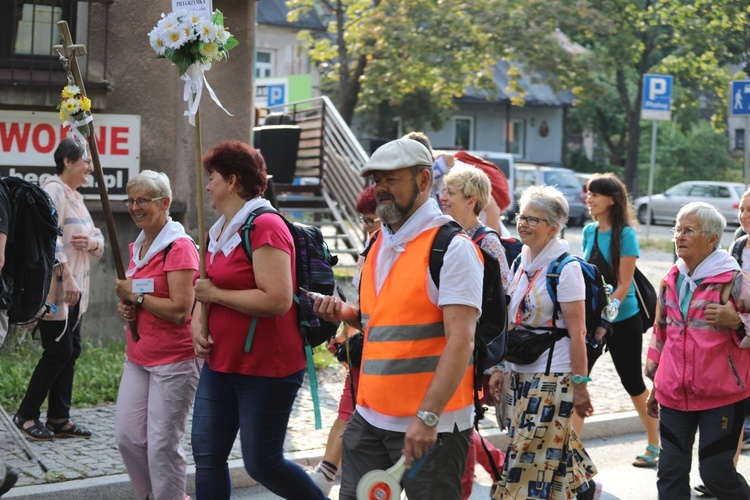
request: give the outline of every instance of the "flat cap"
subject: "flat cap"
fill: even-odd
[[[368,176],[374,170],[389,171],[420,165],[427,166],[432,166],[433,162],[431,153],[426,147],[419,142],[411,139],[398,139],[389,142],[383,145],[376,150],[361,170],[360,175],[364,177]]]

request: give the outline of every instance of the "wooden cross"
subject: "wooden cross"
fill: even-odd
[[[91,132],[88,140],[94,168],[94,173],[106,221],[108,234],[117,272],[118,278],[122,280],[126,278],[111,207],[102,168],[92,121],[89,125]],[[73,43],[67,20],[57,22],[59,32],[64,44],[53,46],[53,50],[57,52],[67,73],[68,82],[80,87],[82,95],[86,95],[85,87],[76,57],[87,55],[85,45]],[[129,323],[131,333],[134,340],[138,342],[139,338],[135,321]]]

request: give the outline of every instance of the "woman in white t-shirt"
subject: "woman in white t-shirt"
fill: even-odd
[[[494,498],[570,498],[576,496],[581,499],[593,498],[600,485],[590,479],[598,472],[572,427],[573,411],[582,417],[593,415],[593,409],[587,389],[587,359],[585,343],[585,284],[580,266],[575,260],[562,267],[557,292],[561,316],[556,321],[557,330],[566,330],[569,334],[556,342],[537,359],[529,364],[510,363],[510,385],[505,397],[508,408],[507,426],[510,443],[502,475]],[[532,186],[522,193],[516,218],[518,235],[524,244],[519,265],[510,283],[509,328],[522,328],[541,335],[548,333],[552,323],[554,304],[547,291],[546,274],[550,264],[569,249],[568,243],[555,237],[568,218],[569,207],[564,195],[555,188],[547,186]],[[505,374],[501,369],[491,376],[490,391],[498,401]]]

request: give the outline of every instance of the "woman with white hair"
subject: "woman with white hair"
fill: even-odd
[[[573,428],[573,411],[583,418],[594,414],[586,384],[589,380],[587,370],[585,310],[585,283],[580,265],[574,260],[561,269],[557,291],[558,305],[549,297],[545,276],[550,265],[569,251],[569,243],[556,237],[568,218],[569,206],[563,194],[555,188],[547,186],[532,186],[523,192],[516,217],[518,236],[524,244],[518,269],[514,273],[509,289],[509,355],[514,339],[526,334],[530,343],[546,338],[555,339],[536,359],[525,359],[510,363],[510,381],[506,401],[509,406],[507,424],[510,441],[502,474],[494,498],[567,498],[592,499],[600,490],[600,485],[591,479],[597,471]],[[501,371],[496,371],[490,379],[490,391],[498,402],[505,374]],[[556,323],[558,336],[549,333],[555,309],[560,310]]]
[[[750,498],[750,488],[744,478],[736,471],[733,460],[744,419],[746,400],[750,395],[750,349],[750,341],[744,333],[750,322],[750,277],[740,271],[738,263],[725,251],[718,248],[727,221],[714,207],[704,202],[686,204],[678,213],[676,226],[672,229],[678,260],[662,280],[658,305],[657,320],[654,326],[646,364],[646,375],[655,382],[648,404],[649,415],[660,418],[661,453],[658,468],[657,488],[660,498],[690,498],[689,476],[696,430],[700,430],[699,451],[699,469],[704,484],[716,497],[729,499]],[[727,301],[732,301],[741,320],[736,328],[722,327],[707,316],[714,306]]]
[[[168,213],[172,198],[169,179],[165,174],[146,170],[128,180],[125,204],[140,233],[130,248],[130,263],[124,280],[115,280],[116,293],[121,300],[118,305],[118,313],[122,320],[136,323],[138,333],[128,331],[127,355],[118,395],[115,423],[115,438],[137,498],[145,498],[149,494],[158,499],[185,500],[187,459],[180,443],[185,430],[188,414],[195,395],[199,376],[199,365],[193,346],[190,325],[191,313],[194,301],[193,279],[198,268],[199,258],[194,242],[185,232],[181,224],[172,220]]]

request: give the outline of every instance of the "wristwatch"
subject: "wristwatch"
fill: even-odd
[[[436,426],[439,421],[439,417],[435,414],[431,412],[419,410],[416,413],[416,415],[426,426],[431,428]]]
[[[146,293],[140,293],[137,298],[136,301],[136,305],[138,306],[142,306],[143,303],[146,295]]]
[[[591,378],[587,376],[583,376],[579,374],[575,374],[571,376],[571,379],[572,383],[576,384],[580,384],[586,382],[592,381],[592,378]]]

